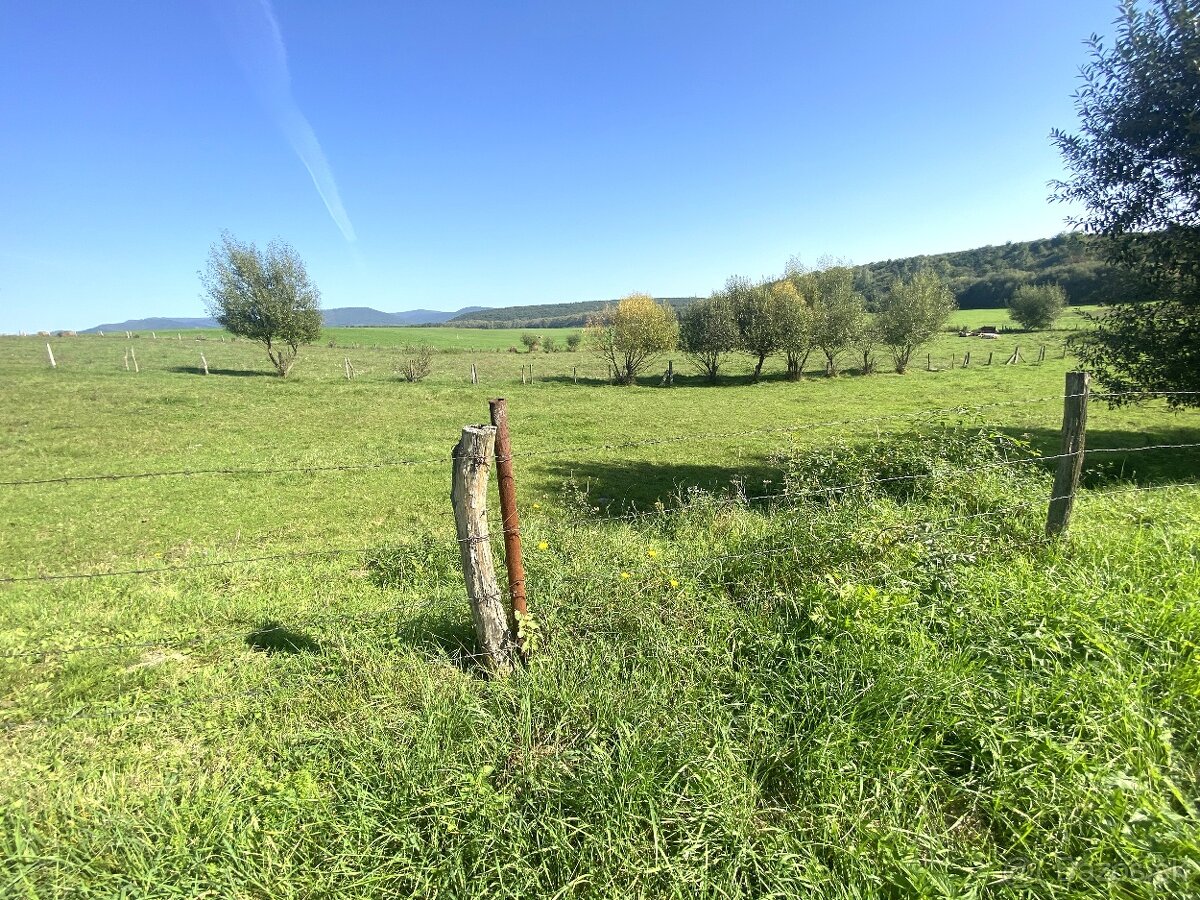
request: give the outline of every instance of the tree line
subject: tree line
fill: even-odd
[[[877,350],[886,348],[898,373],[906,372],[914,352],[933,337],[956,308],[953,294],[943,280],[929,270],[896,281],[881,299],[877,313],[870,315],[864,294],[856,288],[853,268],[843,265],[825,265],[809,271],[794,265],[784,277],[755,281],[739,276],[731,277],[721,289],[677,312],[644,294],[633,294],[589,321],[584,333],[588,346],[607,361],[618,383],[631,384],[644,373],[656,355],[679,348],[709,381],[715,383],[731,354],[748,354],[754,362],[752,379],[758,381],[768,358],[783,357],[788,378],[800,379],[813,352],[821,355],[827,376],[837,374],[845,358],[851,354],[864,372],[875,371]]]

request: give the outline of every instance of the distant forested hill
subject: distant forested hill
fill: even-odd
[[[1002,308],[1014,289],[1022,284],[1054,282],[1062,285],[1072,305],[1102,303],[1115,297],[1121,289],[1120,275],[1100,260],[1100,238],[1078,234],[1063,234],[1047,239],[977,248],[969,250],[877,262],[855,266],[857,285],[873,308],[883,297],[893,281],[927,267],[941,274],[954,292],[960,308]],[[496,308],[457,316],[445,324],[464,327],[515,328],[579,327],[585,324],[587,317],[613,301],[580,302]],[[678,309],[697,298],[664,298]]]
[[[460,315],[444,323],[451,326],[485,328],[537,328],[580,327],[584,325],[588,316],[598,312],[615,300],[604,300],[567,303],[517,306],[471,312]],[[696,297],[656,298],[659,302],[668,302],[677,309],[695,301]]]
[[[1121,289],[1121,275],[1101,261],[1099,250],[1103,239],[1079,234],[1062,234],[1048,239],[984,247],[963,251],[877,262],[856,267],[858,288],[867,296],[869,304],[879,300],[894,279],[910,275],[922,268],[931,268],[943,277],[954,292],[960,308],[1002,308],[1015,288],[1024,284],[1059,283],[1064,289],[1072,305],[1101,303],[1114,298]]]

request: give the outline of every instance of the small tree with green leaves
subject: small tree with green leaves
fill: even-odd
[[[804,368],[812,349],[813,312],[811,304],[811,275],[795,270],[788,277],[793,290],[784,295],[778,311],[781,336],[781,348],[785,355],[788,379],[799,380],[803,375]]]
[[[893,285],[882,301],[882,307],[875,320],[880,342],[891,351],[897,373],[904,374],[907,370],[913,353],[932,338],[945,323],[956,307],[953,293],[937,274],[930,270],[924,270]]]
[[[846,266],[834,266],[813,272],[813,311],[812,342],[826,357],[828,375],[837,374],[837,359],[844,352],[852,347],[865,323],[866,315],[864,298],[855,288],[853,269]]]
[[[583,336],[579,333],[573,333],[568,335],[565,340],[568,351],[574,352],[578,350]]]
[[[648,294],[634,293],[590,319],[585,329],[585,339],[592,350],[608,362],[613,369],[617,382],[631,385],[657,355],[675,348],[679,338],[679,324],[674,311],[668,304],[658,304]]]
[[[529,332],[525,332],[520,335],[520,340],[528,352],[535,352],[541,345],[541,336]]]
[[[310,282],[303,262],[289,244],[278,241],[270,242],[263,251],[253,244],[239,241],[225,231],[220,240],[211,247],[206,268],[199,273],[209,313],[231,334],[263,343],[279,376],[286,377],[292,369],[300,347],[318,340],[323,324],[320,308],[320,292]]]
[[[729,353],[737,348],[739,336],[729,295],[725,292],[717,292],[711,296],[685,307],[680,317],[680,347],[691,359],[711,383],[715,383],[723,360]]]
[[[1050,327],[1066,307],[1066,296],[1064,291],[1058,284],[1042,284],[1040,285],[1022,285],[1015,290],[1007,302],[1007,308],[1012,318],[1027,330],[1043,330]]]
[[[727,280],[725,291],[730,299],[738,332],[738,348],[755,359],[752,380],[759,381],[765,360],[781,350],[783,337],[779,312],[779,295],[767,281],[755,283],[741,276],[734,276]]]

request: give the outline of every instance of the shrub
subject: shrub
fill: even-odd
[[[542,341],[541,347],[544,352],[549,353],[557,352],[558,348],[556,340],[551,336],[547,336]]]
[[[432,372],[432,362],[433,348],[428,345],[407,346],[404,351],[406,357],[400,368],[400,373],[407,382],[416,382],[422,380]]]
[[[520,336],[521,342],[525,347],[528,352],[533,352],[538,349],[541,344],[541,337],[532,333],[526,332]]]
[[[582,336],[580,333],[574,333],[566,337],[566,345],[568,350],[573,352],[577,350],[581,344]]]
[[[1007,302],[1007,307],[1012,318],[1027,330],[1040,330],[1049,328],[1062,312],[1066,305],[1066,296],[1064,291],[1058,284],[1045,284],[1041,285],[1024,285],[1017,288]]]

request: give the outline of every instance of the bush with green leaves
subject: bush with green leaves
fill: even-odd
[[[577,332],[567,336],[565,340],[567,350],[573,352],[578,350],[582,340],[582,335]]]
[[[520,340],[528,352],[534,352],[540,347],[542,339],[540,336],[529,332],[525,332],[520,335]]]
[[[404,358],[400,367],[400,373],[404,380],[410,382],[417,382],[422,380],[432,372],[432,359],[434,351],[430,345],[416,345],[404,348]]]
[[[1023,285],[1015,289],[1008,301],[1007,306],[1010,316],[1026,330],[1042,330],[1050,328],[1066,307],[1066,295],[1062,288],[1054,283],[1040,285]]]

